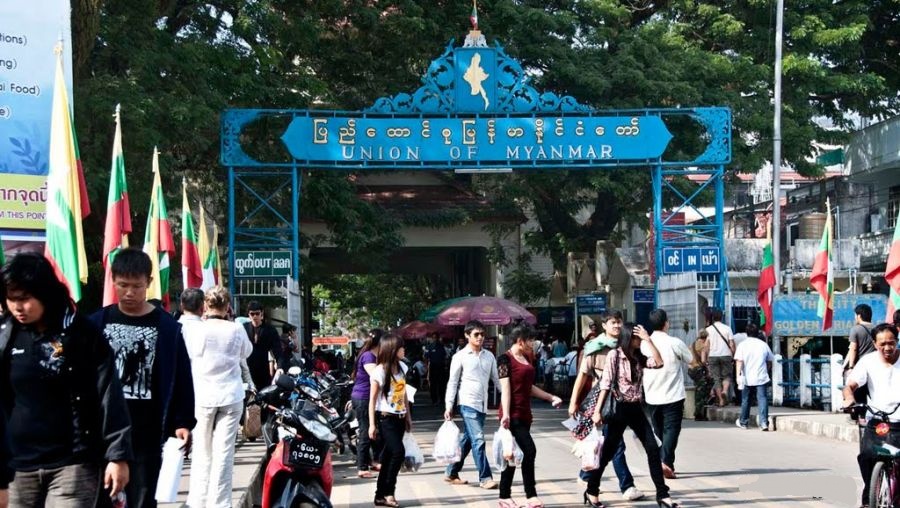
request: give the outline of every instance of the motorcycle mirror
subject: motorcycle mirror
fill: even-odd
[[[302,371],[300,367],[296,366],[291,366],[288,371],[288,375],[295,377],[300,375]]]

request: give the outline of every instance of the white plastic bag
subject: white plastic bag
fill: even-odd
[[[604,439],[601,432],[595,428],[586,438],[578,443],[580,449],[581,465],[583,471],[589,471],[598,469],[600,465],[601,452]]]
[[[461,451],[459,441],[460,431],[456,424],[451,421],[446,421],[439,429],[434,441],[433,456],[437,462],[443,465],[453,464],[460,461],[461,457]]]
[[[512,461],[513,466],[516,467],[520,465],[524,458],[524,454],[519,448],[508,429],[501,427],[494,435],[492,445],[493,466],[496,471],[502,473]],[[507,459],[506,449],[511,450]]]
[[[178,491],[181,479],[184,461],[184,441],[174,437],[169,437],[163,446],[162,455],[161,468],[158,477],[157,486],[154,497],[159,502],[165,503],[176,502]]]
[[[402,443],[405,449],[405,456],[401,471],[408,472],[416,472],[424,463],[424,456],[414,437],[410,432],[405,432]]]

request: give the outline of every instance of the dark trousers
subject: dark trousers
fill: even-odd
[[[429,373],[429,391],[432,404],[442,403],[444,399],[446,388],[448,381],[448,374],[445,369],[441,368]]]
[[[623,438],[626,428],[631,428],[639,439],[646,452],[650,476],[655,486],[657,499],[663,499],[669,496],[669,489],[665,483],[661,466],[660,453],[653,430],[639,403],[621,402],[618,406],[617,415],[607,423],[607,434],[602,446],[600,468],[596,470],[590,471],[587,488],[587,494],[594,496],[598,495],[600,482],[603,472],[616,453]]]
[[[653,430],[662,443],[661,450],[661,461],[674,470],[675,452],[681,431],[684,406],[684,399],[676,402],[659,405],[646,404],[646,413],[652,425]]]
[[[125,489],[128,508],[156,508],[155,494],[161,465],[161,457],[162,449],[159,439],[154,436],[136,437],[133,441],[134,451],[134,460],[129,462],[130,479]]]
[[[536,448],[530,433],[531,423],[516,419],[511,419],[509,429],[519,448],[524,456],[521,465],[523,485],[527,499],[537,496],[536,490],[535,469]],[[504,499],[511,498],[511,487],[516,468],[513,462],[501,474],[499,489],[499,498]]]
[[[394,496],[398,475],[405,457],[405,449],[402,442],[406,427],[404,416],[379,416],[378,421],[380,435],[384,443],[384,449],[382,453],[381,469],[378,474],[375,499],[382,499],[388,496]]]
[[[368,435],[369,426],[368,409],[370,400],[352,399],[352,404],[358,424],[357,433],[357,467],[359,471],[368,471],[372,460],[371,448],[373,444]]]
[[[42,508],[47,505],[60,508],[70,508],[93,507],[98,499],[101,483],[101,474],[99,465],[89,464],[77,464],[62,467],[15,473],[15,478],[11,485],[9,494],[10,506],[18,508]]]

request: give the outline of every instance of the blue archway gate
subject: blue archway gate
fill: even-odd
[[[650,168],[654,192],[653,215],[656,275],[697,271],[715,297],[716,306],[723,306],[727,282],[723,245],[724,167],[731,161],[731,111],[722,107],[597,111],[579,103],[574,97],[539,92],[531,86],[521,65],[507,54],[499,43],[490,48],[480,33],[472,31],[461,48],[450,43],[440,57],[432,61],[417,91],[379,99],[364,111],[232,109],[222,113],[221,159],[229,174],[229,266],[234,267],[236,251],[283,250],[291,253],[293,278],[299,278],[299,226],[300,170],[438,170],[463,169],[473,172],[504,172],[516,170],[605,169],[625,166]],[[287,117],[289,124],[281,139],[289,155],[288,162],[263,162],[248,156],[240,142],[246,126],[267,117]],[[665,120],[691,117],[704,128],[705,149],[693,160],[667,160],[664,155],[673,137]],[[698,197],[706,191],[714,193],[715,215],[685,226],[669,220],[679,214],[664,215],[664,202],[673,213],[697,208]],[[702,183],[686,195],[672,180],[689,175],[703,175]],[[236,191],[244,193],[253,203],[237,216]],[[260,225],[262,215],[269,217]]]

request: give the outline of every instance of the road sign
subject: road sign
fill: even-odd
[[[579,315],[590,314],[599,314],[607,310],[607,294],[598,294],[596,295],[580,295],[576,297],[577,311]]]
[[[292,260],[290,251],[235,251],[232,275],[236,277],[286,277],[292,275]]]
[[[721,263],[720,249],[717,247],[704,247],[702,248],[693,247],[689,248],[667,248],[663,249],[663,270],[664,274],[671,274],[691,272],[704,273],[720,273]]]

